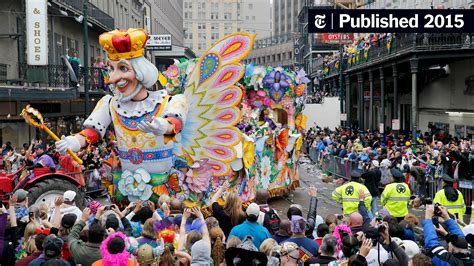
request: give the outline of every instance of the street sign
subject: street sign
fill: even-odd
[[[322,43],[331,44],[352,44],[354,39],[354,34],[352,33],[323,33],[322,36],[321,41]]]
[[[400,120],[398,119],[392,119],[392,130],[400,130]]]
[[[172,39],[170,34],[163,34],[159,35],[149,35],[149,38],[146,44],[146,49],[150,51],[163,50],[172,50]]]
[[[48,5],[47,0],[26,0],[26,26],[27,48],[27,61],[28,65],[48,65],[48,30],[47,7]]]

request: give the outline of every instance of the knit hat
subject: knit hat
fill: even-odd
[[[253,237],[249,235],[248,234],[245,238],[237,247],[245,250],[252,251],[258,251],[258,249],[253,242]]]
[[[60,238],[53,235],[48,235],[45,239],[43,243],[43,248],[45,257],[50,258],[60,257],[61,253],[63,247],[64,241]]]
[[[153,248],[148,244],[144,244],[138,248],[137,255],[137,260],[139,264],[151,264],[157,261],[153,254]]]
[[[27,196],[28,192],[22,189],[19,189],[15,191],[14,195],[18,196],[17,197],[18,202],[21,202],[25,200]]]
[[[68,228],[72,228],[72,227],[75,223],[77,219],[77,215],[73,213],[66,213],[62,218],[61,223],[61,227],[68,229]]]
[[[451,235],[447,238],[447,242],[452,244],[453,246],[458,248],[461,249],[468,249],[468,242],[463,238],[456,235]]]
[[[118,229],[120,224],[118,218],[113,214],[109,214],[107,217],[105,224],[105,227],[106,229],[111,228],[115,230],[117,230]]]
[[[200,240],[196,242],[191,246],[191,265],[197,266],[204,265],[210,265],[211,263],[211,247],[209,243],[204,240]]]
[[[297,215],[293,215],[291,218],[291,232],[294,233],[301,233],[305,231],[305,228],[301,228],[300,225],[300,220],[306,221],[302,216]]]
[[[262,252],[259,252],[257,247],[253,243],[253,239],[251,236],[247,236],[236,248],[230,248],[226,250],[225,254],[226,264],[229,265],[267,265],[268,259],[266,255]]]

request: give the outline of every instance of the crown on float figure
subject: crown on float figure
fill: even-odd
[[[145,45],[148,39],[148,33],[143,29],[132,28],[125,30],[115,30],[101,34],[99,38],[99,42],[102,47],[106,50],[109,59],[115,61],[123,59],[130,59],[140,57],[144,55],[144,51]]]

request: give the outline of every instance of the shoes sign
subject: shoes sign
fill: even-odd
[[[354,10],[332,9],[310,9],[308,13],[308,32],[313,33],[369,33],[378,32],[382,33],[405,32],[431,33],[454,32],[461,33],[474,32],[474,10],[464,9],[447,9],[443,10],[439,9],[421,9],[417,10],[401,9],[376,9]]]

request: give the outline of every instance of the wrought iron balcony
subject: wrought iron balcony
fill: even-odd
[[[83,13],[84,1],[87,1],[88,5],[88,18],[90,22],[97,25],[102,28],[106,31],[114,30],[114,18],[110,16],[101,10],[97,7],[86,0],[53,0],[51,1],[61,6],[69,8],[82,15]]]
[[[428,52],[439,53],[449,51],[454,51],[462,49],[474,49],[474,39],[472,34],[464,33],[437,33],[433,34],[427,33],[422,34],[410,33],[403,33],[399,34],[392,34],[383,38],[380,38],[368,47],[359,49],[354,53],[345,53],[342,66],[342,71],[350,71],[365,67],[369,65],[376,64],[383,61],[415,52]],[[324,63],[323,70],[326,76],[333,76],[339,74],[339,58]]]

